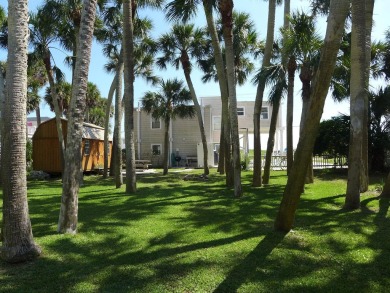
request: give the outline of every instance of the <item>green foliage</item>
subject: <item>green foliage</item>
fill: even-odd
[[[388,217],[389,201],[378,198],[374,191],[362,195],[362,210],[347,213],[342,210],[346,185],[346,173],[317,172],[316,184],[307,187],[300,203],[294,230],[286,235],[274,232],[273,223],[286,180],[285,172],[271,172],[271,185],[259,189],[251,187],[251,172],[243,172],[243,185],[245,196],[239,200],[234,199],[231,191],[226,189],[224,178],[213,171],[207,181],[196,180],[203,170],[196,170],[193,180],[186,181],[182,179],[188,172],[173,173],[164,177],[160,173],[140,175],[137,181],[138,188],[136,196],[125,196],[124,188],[116,189],[112,187],[111,179],[104,180],[99,176],[85,176],[84,185],[80,190],[78,235],[60,235],[56,232],[59,206],[58,196],[61,192],[61,180],[28,182],[29,207],[35,241],[42,247],[44,255],[36,261],[16,266],[0,262],[1,292],[215,292],[387,292],[390,285],[390,276],[386,273],[390,265],[390,247],[388,236],[390,221]],[[371,190],[380,183],[382,177],[370,178]]]
[[[321,121],[318,134],[315,144],[313,152],[316,155],[330,155],[334,157],[341,156],[348,156],[349,144],[349,139],[350,129],[349,131],[350,120],[349,116],[342,115],[342,116],[333,117],[329,120]]]
[[[32,155],[33,149],[32,140],[28,139],[27,138],[26,147],[26,159],[27,167],[26,165],[28,172],[32,167],[32,162],[33,160]]]

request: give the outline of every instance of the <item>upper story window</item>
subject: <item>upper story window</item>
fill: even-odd
[[[237,107],[237,115],[240,116],[244,116],[245,114],[245,107]]]
[[[212,119],[213,124],[213,128],[214,132],[216,130],[221,130],[221,117],[219,116],[213,116]]]
[[[263,120],[269,119],[268,108],[269,107],[262,107],[260,118],[261,116],[261,119],[265,119]]]
[[[152,116],[151,121],[151,128],[154,129],[161,129],[161,120],[159,119],[153,118]]]
[[[89,140],[85,140],[84,145],[84,155],[89,155],[90,153],[90,142]]]

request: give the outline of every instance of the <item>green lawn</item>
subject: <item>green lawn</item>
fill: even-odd
[[[35,240],[43,249],[43,256],[35,261],[24,264],[10,265],[0,262],[0,292],[224,292],[388,292],[390,285],[390,239],[389,200],[378,199],[375,189],[385,176],[378,176],[372,179],[371,191],[362,196],[362,210],[351,212],[342,211],[347,176],[343,173],[335,174],[324,171],[317,173],[315,184],[308,187],[300,202],[294,230],[286,235],[273,231],[273,223],[286,180],[285,172],[272,172],[271,185],[261,188],[251,188],[251,172],[243,172],[243,188],[246,196],[239,200],[232,198],[232,192],[224,188],[224,179],[213,171],[208,181],[185,181],[181,178],[187,173],[172,173],[166,177],[158,174],[146,174],[138,176],[138,191],[136,195],[128,196],[124,194],[124,188],[116,190],[111,180],[103,180],[97,176],[85,176],[85,184],[80,193],[78,235],[57,235],[56,230],[60,203],[61,185],[59,181],[29,182],[29,205]]]

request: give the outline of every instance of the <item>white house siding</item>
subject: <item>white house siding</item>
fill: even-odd
[[[172,152],[176,154],[177,152],[183,159],[187,156],[196,156],[197,150],[197,143],[201,142],[201,137],[197,117],[189,119],[179,119],[172,121]]]

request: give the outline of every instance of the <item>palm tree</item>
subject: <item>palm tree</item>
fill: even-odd
[[[233,42],[235,58],[234,56],[236,80],[238,85],[243,85],[247,81],[248,77],[254,70],[255,66],[253,62],[253,59],[258,57],[260,48],[261,51],[262,44],[257,42],[257,35],[254,22],[250,18],[249,13],[237,12],[233,12]],[[206,59],[202,58],[199,62],[204,73],[202,80],[206,82],[211,80],[218,81],[218,76],[215,64],[215,59],[213,55],[213,51],[210,51]],[[219,38],[223,39],[222,22],[221,17],[218,20],[218,26],[221,28],[218,30]],[[226,72],[226,61],[224,60],[224,69]],[[223,53],[226,48],[222,48]]]
[[[28,6],[27,1],[18,1],[10,0],[8,8],[8,49],[7,72],[7,89],[4,113],[5,128],[3,140],[4,151],[7,155],[2,157],[3,163],[2,170],[3,178],[7,178],[3,183],[3,210],[2,249],[1,258],[8,262],[23,262],[37,257],[41,254],[41,250],[34,242],[28,208],[27,195],[26,168],[26,138],[25,129],[20,125],[26,125],[27,68],[27,47],[28,25]]]
[[[369,115],[368,111],[369,105],[368,95],[366,93],[365,98],[365,103],[363,121],[363,126],[362,149],[362,165],[360,179],[360,188],[362,192],[368,191],[369,179],[369,163],[368,154],[369,140],[368,135]],[[365,20],[366,40],[365,45],[366,53],[366,87],[369,88],[370,73],[371,57],[371,37],[373,22],[373,16],[374,4],[375,0],[366,0],[365,15]]]
[[[56,122],[60,151],[62,168],[64,168],[65,161],[64,163],[65,146],[61,120],[63,109],[61,109],[59,98],[57,92],[57,84],[63,81],[63,75],[59,68],[55,66],[53,67],[51,62],[52,60],[52,55],[50,51],[50,46],[57,38],[57,33],[52,24],[54,20],[51,14],[42,8],[38,10],[37,14],[30,14],[30,42],[34,49],[34,54],[38,58],[42,59],[45,67],[47,76],[49,83],[51,95],[53,96],[52,103],[55,114]],[[57,79],[57,82],[54,80]]]
[[[166,64],[169,62],[178,69],[181,63],[187,84],[188,85],[198,120],[199,129],[200,129],[204,158],[203,156],[204,172],[205,176],[209,174],[208,161],[208,154],[207,143],[202,114],[195,90],[191,77],[192,66],[191,59],[198,59],[202,58],[207,50],[208,46],[205,36],[205,32],[200,29],[195,29],[193,25],[190,24],[186,25],[174,25],[170,32],[160,37],[158,41],[160,49],[164,55],[158,59],[157,64],[162,68],[166,68]]]
[[[285,68],[283,64],[275,65],[262,69],[257,79],[266,78],[266,85],[271,85],[271,90],[269,98],[269,101],[272,106],[272,110],[267,148],[264,167],[263,180],[263,184],[269,184],[272,154],[274,146],[275,137],[278,115],[282,98],[286,94],[287,90],[287,84]],[[264,82],[259,80],[256,82]]]
[[[292,228],[297,207],[304,185],[305,179],[317,133],[318,133],[319,124],[333,71],[336,61],[344,28],[345,20],[349,10],[349,1],[331,1],[330,12],[327,23],[326,33],[318,68],[316,72],[312,87],[311,95],[317,99],[311,99],[307,116],[304,126],[303,134],[300,138],[295,154],[294,163],[290,172],[278,213],[275,222],[274,226],[276,230],[288,232]]]
[[[87,87],[88,74],[92,43],[97,1],[95,0],[84,0],[83,10],[81,18],[81,25],[79,37],[79,44],[77,52],[77,56],[83,56],[83,58],[76,58],[75,75],[72,92],[72,96],[69,113],[68,122],[68,132],[73,134],[67,136],[66,160],[63,179],[63,187],[60,212],[58,226],[58,232],[63,233],[69,233],[74,234],[77,230],[78,208],[78,194],[81,175],[81,146],[83,126],[83,121],[85,108]]]
[[[169,128],[171,119],[175,119],[176,117],[183,118],[190,118],[195,116],[194,107],[189,105],[192,100],[190,93],[187,89],[184,88],[183,82],[176,79],[163,81],[159,82],[160,92],[147,92],[142,99],[142,108],[155,119],[162,119],[165,127],[163,154],[163,173],[165,176],[168,172],[168,168]]]
[[[260,117],[262,106],[263,97],[265,88],[265,81],[258,82],[254,110],[254,155],[253,174],[252,185],[258,187],[262,185],[261,170],[261,153],[260,130]],[[262,68],[269,67],[272,53],[272,49],[274,41],[275,14],[276,6],[276,0],[269,0],[268,18],[267,27],[267,34],[265,47],[263,59],[262,64]]]
[[[301,12],[299,13],[294,13],[290,18],[291,25],[289,29],[283,31],[284,43],[284,50],[289,56],[293,56],[289,62],[292,62],[291,67],[289,70],[289,80],[291,77],[291,83],[293,79],[292,75],[295,74],[295,69],[299,68],[300,72],[299,77],[302,83],[302,110],[300,126],[300,134],[301,136],[306,117],[308,107],[310,100],[311,86],[314,70],[318,62],[318,52],[322,45],[322,41],[316,32],[314,17]],[[313,174],[312,163],[309,165],[306,183],[313,183]],[[298,38],[299,42],[296,41]]]
[[[229,107],[229,100],[228,85],[223,58],[223,56],[213,14],[213,10],[216,6],[217,1],[213,0],[174,0],[169,2],[165,8],[168,19],[175,20],[180,19],[185,22],[187,21],[196,14],[196,6],[202,2],[209,32],[211,38],[219,84],[221,94],[222,108],[222,115],[220,144],[219,163],[218,167],[220,174],[226,173],[226,182],[227,186],[233,186],[233,172],[231,172],[231,143],[230,130]]]
[[[230,119],[231,129],[232,154],[233,160],[234,197],[242,197],[241,175],[240,148],[238,126],[237,109],[236,86],[236,81],[234,61],[233,29],[232,31],[233,23],[233,0],[221,0],[218,4],[222,20],[223,36],[225,45],[226,73],[228,82]]]
[[[361,169],[362,147],[362,125],[364,121],[364,105],[366,97],[366,76],[367,72],[366,67],[366,51],[365,44],[366,40],[365,9],[365,1],[359,0],[352,0],[352,23],[351,56],[351,73],[350,90],[351,94],[350,105],[351,118],[350,139],[350,144],[348,160],[348,179],[345,203],[346,209],[356,209],[360,207],[360,181]]]

